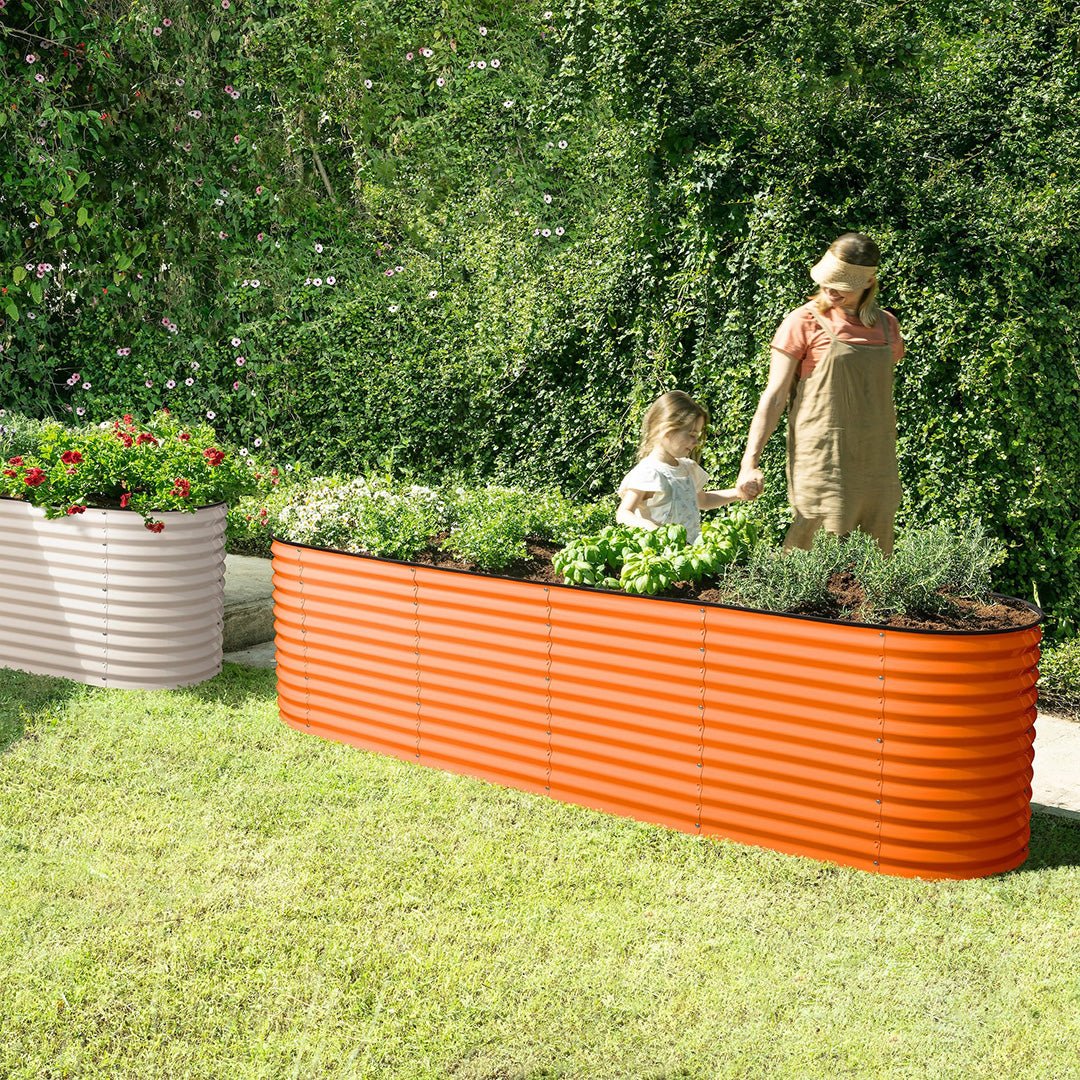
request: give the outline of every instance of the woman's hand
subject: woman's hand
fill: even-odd
[[[764,491],[764,478],[761,470],[751,465],[744,465],[741,469],[736,484],[736,489],[741,497],[748,500],[755,500]]]

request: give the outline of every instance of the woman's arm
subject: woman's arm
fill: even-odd
[[[791,387],[796,377],[799,361],[786,353],[774,348],[771,352],[770,367],[767,385],[761,396],[752,421],[736,487],[744,498],[752,499],[760,495],[764,487],[764,479],[759,467],[760,457],[766,443],[775,430],[786,407]]]
[[[654,529],[660,524],[652,518],[647,507],[647,501],[652,493],[638,491],[631,489],[625,489],[616,512],[616,522],[623,525]]]

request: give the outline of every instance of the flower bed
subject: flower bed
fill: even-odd
[[[109,687],[150,689],[194,685],[221,671],[226,506],[199,507],[196,513],[164,512],[156,517],[165,527],[159,534],[148,533],[140,515],[129,510],[90,508],[77,516],[49,519],[43,509],[19,500],[0,497],[0,662],[3,666]]]
[[[280,715],[291,726],[394,756],[664,825],[902,876],[971,878],[1014,868],[1026,858],[1040,617],[1033,607],[1026,626],[995,632],[936,632],[843,624],[813,617],[511,579],[327,550],[276,540],[273,549]]]

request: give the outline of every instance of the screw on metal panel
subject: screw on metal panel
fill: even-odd
[[[885,675],[881,674],[878,676],[879,680],[883,680],[884,676]]]
[[[880,737],[879,737],[875,740],[879,743],[882,743],[883,741],[884,740]]]
[[[879,861],[875,859],[873,862],[874,865],[877,866],[879,865]]]
[[[881,805],[882,801],[880,798],[875,800],[876,804]]]

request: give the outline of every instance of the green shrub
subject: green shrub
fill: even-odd
[[[954,599],[988,599],[991,588],[990,570],[1000,562],[1002,551],[981,526],[974,523],[961,532],[938,528],[906,530],[899,536],[893,556],[885,557],[874,540],[859,530],[843,538],[822,531],[817,534],[809,551],[788,550],[762,545],[754,550],[746,566],[731,565],[717,586],[725,602],[771,611],[830,614],[836,606],[828,586],[834,575],[846,574],[864,597],[857,608],[841,612],[846,618],[856,613],[860,621],[880,621],[898,613],[922,617],[955,610]]]
[[[1056,645],[1044,643],[1039,668],[1039,690],[1040,704],[1050,711],[1080,719],[1080,637]]]

